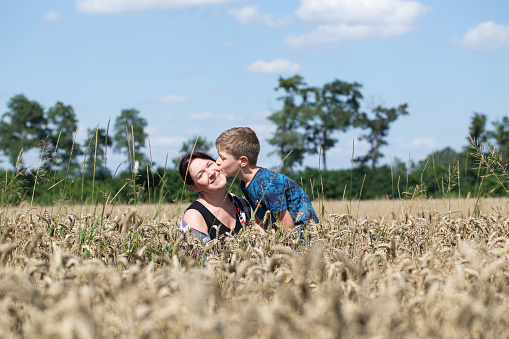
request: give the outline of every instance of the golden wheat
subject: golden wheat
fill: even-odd
[[[1,212],[0,259],[0,338],[194,338],[198,337],[217,338],[231,337],[258,338],[373,338],[402,337],[422,338],[509,337],[509,216],[505,199],[476,201],[460,199],[455,200],[336,202],[320,202],[323,213],[320,224],[308,227],[309,244],[303,244],[300,235],[272,228],[263,236],[250,229],[237,236],[201,245],[179,234],[176,227],[182,206],[168,204],[157,214],[148,206],[117,206],[103,216],[70,207],[59,214],[42,207],[23,206]]]

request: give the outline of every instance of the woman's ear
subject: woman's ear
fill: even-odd
[[[198,192],[195,185],[188,185],[189,188],[194,191]]]

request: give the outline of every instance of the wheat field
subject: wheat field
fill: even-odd
[[[508,199],[464,199],[440,200],[315,201],[314,205],[320,217],[320,224],[309,226],[305,234],[310,240],[306,244],[296,232],[281,232],[274,226],[263,236],[250,229],[221,243],[213,241],[205,245],[179,234],[176,227],[179,217],[187,205],[87,206],[9,206],[0,208],[0,338],[346,338],[509,338],[509,226]]]

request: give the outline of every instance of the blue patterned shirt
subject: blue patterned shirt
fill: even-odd
[[[269,223],[277,220],[275,216],[280,212],[286,209],[288,210],[296,226],[302,225],[307,221],[313,221],[318,223],[318,218],[313,208],[309,197],[297,183],[285,175],[263,168],[259,168],[252,180],[246,188],[245,182],[241,181],[240,185],[246,199],[259,218],[263,220],[267,211],[270,211],[270,218]]]

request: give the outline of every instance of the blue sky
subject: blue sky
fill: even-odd
[[[378,105],[392,108],[407,102],[410,115],[401,118],[391,126],[388,145],[381,150],[388,157],[419,161],[435,150],[450,146],[459,151],[465,145],[472,112],[487,113],[490,123],[509,114],[509,2],[505,0],[474,1],[470,0],[424,1],[382,0],[146,0],[16,0],[0,0],[0,113],[6,113],[8,100],[21,93],[48,109],[58,101],[73,107],[79,119],[79,139],[84,140],[87,128],[106,127],[109,119],[113,122],[123,109],[136,108],[147,121],[152,158],[159,165],[176,156],[183,142],[198,134],[212,142],[223,130],[236,126],[250,126],[256,131],[261,142],[260,166],[277,167],[279,159],[268,154],[275,149],[265,141],[274,134],[275,126],[265,118],[282,107],[275,89],[279,77],[300,74],[310,86],[319,86],[337,79],[362,84],[363,110]],[[352,141],[363,132],[353,130],[337,135],[339,142],[327,155],[328,169],[350,168]],[[107,161],[115,169],[125,156],[112,153]],[[318,168],[318,156],[306,157],[305,165]],[[368,148],[356,139],[355,151],[359,156]]]

